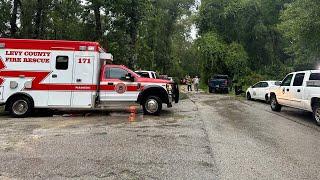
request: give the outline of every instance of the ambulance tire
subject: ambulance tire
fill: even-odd
[[[162,109],[162,103],[161,98],[160,98],[156,96],[150,96],[145,99],[143,105],[142,103],[143,109],[143,111],[145,115],[159,115]]]
[[[12,116],[16,118],[23,118],[27,117],[32,113],[33,109],[33,104],[31,99],[30,101],[30,98],[23,96],[18,96],[14,98],[9,102],[9,111]]]

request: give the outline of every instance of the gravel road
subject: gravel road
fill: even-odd
[[[70,117],[57,116],[51,117],[36,117],[24,119],[13,119],[5,115],[0,115],[0,179],[166,179],[320,179],[319,169],[320,165],[320,127],[316,126],[309,113],[285,108],[281,113],[271,112],[268,105],[261,102],[247,101],[237,98],[224,95],[216,95],[201,93],[193,94],[171,109],[166,109],[160,117],[143,116],[140,109],[136,115],[123,111],[108,113],[90,113],[74,115]]]

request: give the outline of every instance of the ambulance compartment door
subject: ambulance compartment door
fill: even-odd
[[[67,107],[71,105],[72,88],[73,72],[74,52],[72,51],[55,51],[52,53],[51,60],[51,69],[52,71],[49,78],[50,78],[50,85],[48,86],[49,94],[48,105],[51,106],[63,107]]]
[[[76,86],[76,90],[72,92],[72,107],[86,108],[90,108],[94,105],[94,101],[93,94],[96,90],[96,83],[94,83],[94,67],[95,63],[99,63],[94,61],[96,57],[92,56],[77,56],[76,54],[75,58],[74,73],[73,78],[73,82]]]

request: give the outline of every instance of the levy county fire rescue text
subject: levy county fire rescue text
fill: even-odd
[[[33,110],[38,108],[53,109],[68,109],[72,110],[99,109],[105,109],[114,108],[118,106],[138,104],[142,106],[145,114],[158,115],[162,109],[162,104],[167,104],[168,107],[172,107],[172,102],[178,103],[179,99],[179,91],[178,86],[167,80],[143,78],[124,66],[120,65],[112,65],[113,56],[105,52],[98,43],[94,42],[70,41],[44,40],[16,39],[10,39],[0,38],[0,104],[5,105],[5,109],[11,113],[14,117],[25,117],[31,114]]]

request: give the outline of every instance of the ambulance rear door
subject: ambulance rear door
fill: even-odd
[[[97,82],[94,82],[95,75],[94,74],[94,68],[97,62],[93,60],[95,60],[95,56],[93,55],[88,54],[86,55],[77,55],[75,56],[75,60],[73,78],[73,84],[75,84],[76,89],[73,91],[72,96],[72,107],[85,108],[89,108],[93,106],[94,104],[94,98],[93,96],[97,89]]]

